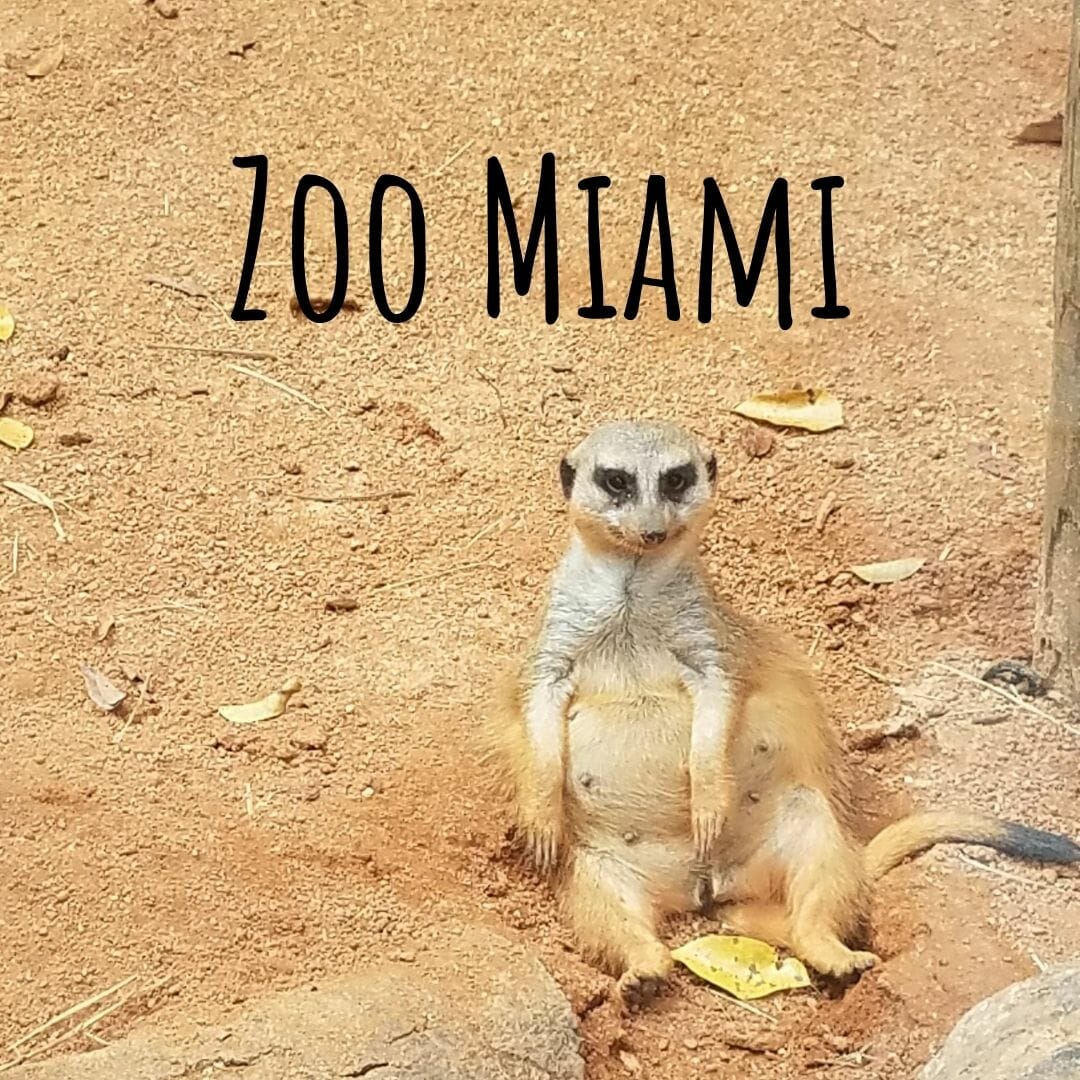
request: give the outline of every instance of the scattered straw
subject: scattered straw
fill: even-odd
[[[171,600],[145,607],[130,609],[119,614],[117,618],[126,619],[138,616],[159,613],[167,611],[185,611],[200,614],[205,613],[205,608],[196,604],[180,601]]]
[[[331,415],[328,409],[300,391],[255,369],[247,367],[243,365],[230,363],[226,365],[230,369],[249,377],[253,378],[273,387],[290,396],[322,412],[327,416]]]
[[[951,665],[938,661],[932,661],[933,666],[963,679],[995,694],[1009,702],[1016,707],[1047,720],[1073,734],[1080,734],[1080,730],[1067,722],[1059,719],[1022,698],[1012,690],[983,680]]]
[[[13,1052],[46,1031],[85,1010],[97,1004],[108,997],[130,985],[138,977],[133,975],[128,977],[55,1015],[13,1043],[9,1045],[7,1049]]]
[[[267,359],[272,360],[280,359],[277,355],[269,352],[244,350],[222,347],[192,346],[180,344],[151,344],[146,347],[151,349],[165,351],[176,351],[207,355],[222,355],[257,360]]]
[[[407,490],[390,490],[372,493],[317,495],[282,493],[287,497],[292,497],[307,501],[327,504],[348,501],[376,501],[406,498],[414,496],[415,492]]]
[[[171,981],[172,976],[167,976],[142,987],[136,986],[127,993],[120,996],[120,992],[135,982],[137,976],[130,976],[120,982],[61,1012],[8,1047],[17,1056],[0,1066],[0,1074],[52,1051],[62,1044],[80,1036],[99,1042],[103,1041],[91,1031],[93,1027],[137,998],[159,990]],[[109,998],[115,999],[51,1038],[28,1050],[22,1049],[35,1039]]]
[[[432,172],[425,175],[422,179],[434,178],[439,176],[456,161],[476,142],[476,137],[470,139],[449,156],[439,167]]]
[[[837,496],[835,490],[830,490],[826,495],[822,501],[817,512],[814,523],[814,530],[819,533],[823,532],[827,519],[837,505]]]
[[[853,663],[853,667],[869,677],[884,684],[894,686],[900,685],[900,680],[894,678],[872,668],[859,663]]]
[[[482,371],[476,370],[477,377],[487,385],[491,387],[496,397],[498,410],[502,428],[507,430],[508,424],[505,412],[502,395],[498,385],[494,379]]]
[[[452,568],[393,582],[383,582],[375,583],[371,588],[378,589],[390,589],[406,587],[411,585],[444,578],[489,565],[487,562],[475,562],[460,565]]]
[[[988,872],[1026,886],[1031,886],[1033,882],[1018,875],[984,862],[972,858],[961,852],[956,852],[959,859],[971,867]]]
[[[16,481],[8,481],[4,480],[2,485],[27,500],[48,510],[52,516],[54,529],[59,540],[66,541],[67,535],[60,520],[55,501],[48,495],[32,485]]]
[[[843,25],[855,32],[861,34],[886,49],[894,51],[897,47],[897,42],[880,36],[866,25],[865,21],[858,23],[851,22],[842,16],[838,16],[838,21]]]
[[[11,556],[11,577],[17,575],[19,568],[19,557],[20,553],[19,544],[19,534],[16,532],[13,538]]]

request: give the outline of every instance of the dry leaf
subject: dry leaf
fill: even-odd
[[[1032,143],[1063,144],[1063,114],[1059,112],[1049,119],[1030,123],[1023,128],[1014,138],[1014,142],[1021,143]]]
[[[907,558],[897,560],[853,566],[849,570],[863,581],[872,584],[885,584],[899,582],[914,575],[924,564],[926,560],[919,558]]]
[[[109,712],[115,710],[120,703],[124,701],[127,695],[116,687],[109,679],[100,672],[86,664],[81,664],[81,670],[85,682],[88,695],[93,703],[102,710]]]
[[[750,419],[759,420],[781,427],[793,427],[815,432],[822,432],[843,426],[842,404],[829,391],[812,389],[755,395],[734,408],[733,412]]]
[[[257,701],[240,705],[226,706],[219,707],[218,711],[221,716],[232,723],[247,724],[273,719],[283,714],[286,710],[289,698],[301,688],[300,680],[293,677],[280,689]]]
[[[5,487],[26,499],[51,511],[55,531],[60,541],[66,541],[67,537],[59,517],[54,501],[47,495],[32,485],[16,481],[6,481],[1,481]]]
[[[31,78],[43,78],[56,71],[64,58],[64,47],[62,42],[38,52],[34,58],[24,67],[24,73]]]
[[[755,425],[746,426],[740,437],[742,447],[750,458],[761,458],[767,456],[773,449],[777,438],[771,429]]]
[[[208,291],[191,277],[176,277],[160,275],[148,275],[145,279],[147,283],[154,284],[183,293],[188,296],[199,298],[209,297]]]
[[[0,303],[0,342],[7,341],[13,335],[15,328],[15,322],[13,316],[6,306]]]
[[[10,417],[0,417],[0,443],[17,450],[27,449],[32,443],[34,438],[33,430],[28,426]]]
[[[700,977],[744,1001],[760,998],[782,990],[804,988],[811,984],[804,964],[794,957],[781,960],[775,948],[764,942],[741,936],[712,934],[694,940],[673,951],[672,957]]]

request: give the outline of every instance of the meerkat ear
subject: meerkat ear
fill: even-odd
[[[569,500],[571,493],[576,473],[575,469],[571,466],[567,459],[563,458],[560,463],[560,479],[563,492],[565,498]]]
[[[714,452],[709,454],[706,463],[706,471],[710,483],[715,483],[717,472],[717,460]]]

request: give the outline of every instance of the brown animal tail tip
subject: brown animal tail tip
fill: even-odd
[[[1071,863],[1080,862],[1080,844],[1065,836],[1011,822],[1004,822],[999,836],[991,842],[991,846],[1005,854],[1020,859],[1051,863]]]

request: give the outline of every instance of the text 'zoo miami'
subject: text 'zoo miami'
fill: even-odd
[[[555,155],[543,154],[533,205],[512,197],[501,162],[493,155],[486,162],[486,306],[489,317],[498,318],[504,307],[505,282],[509,279],[519,297],[541,292],[545,322],[555,324],[561,315],[559,229],[568,227],[557,211]],[[712,321],[715,296],[732,295],[740,307],[748,307],[755,296],[770,246],[776,281],[776,317],[781,330],[792,327],[791,285],[792,269],[788,181],[781,176],[764,195],[763,209],[747,262],[717,181],[706,177],[701,190],[701,225],[696,303],[692,314],[700,324]],[[577,317],[584,320],[636,319],[647,288],[663,302],[666,318],[675,322],[685,315],[676,275],[665,177],[655,174],[648,176],[643,194],[640,236],[629,286],[618,308],[604,285],[602,242],[602,192],[613,185],[608,175],[587,176],[576,183],[583,196],[582,214],[573,226],[587,230],[589,295],[578,297]],[[401,175],[381,174],[373,186],[370,205],[368,247],[371,299],[377,312],[390,323],[408,322],[422,308],[428,276],[427,225],[423,204],[415,187]],[[341,312],[348,295],[350,237],[347,206],[337,186],[322,176],[307,173],[298,182],[292,204],[291,265],[296,307],[311,323],[329,323]],[[308,197],[316,188],[328,195],[333,213],[335,253],[334,288],[326,305],[316,309],[309,292],[305,260],[305,234]],[[265,154],[233,158],[234,166],[255,171],[246,249],[231,318],[240,322],[265,319],[267,313],[253,304],[250,292],[264,222],[269,166]],[[823,176],[808,182],[816,193],[820,231],[821,303],[808,311],[814,319],[844,319],[850,309],[838,303],[833,220],[833,192],[845,185],[841,176]],[[408,200],[411,229],[411,271],[407,296],[388,297],[384,267],[383,222],[385,197],[394,188]],[[728,274],[715,273],[717,228],[723,241]]]

